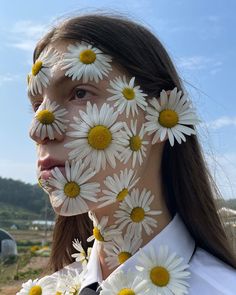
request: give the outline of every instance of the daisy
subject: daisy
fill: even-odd
[[[113,174],[113,177],[109,176],[105,179],[104,183],[109,190],[102,190],[104,196],[98,200],[104,202],[98,207],[104,207],[117,201],[122,202],[125,198],[129,193],[129,192],[135,185],[139,180],[140,178],[135,179],[136,173],[131,169],[128,171],[127,167],[125,170],[120,171],[120,176],[116,175],[118,174]]]
[[[56,279],[50,276],[46,276],[40,279],[36,279],[32,281],[31,279],[26,282],[22,284],[22,288],[18,293],[17,291],[16,295],[32,295],[30,294],[39,295],[48,295],[55,294],[56,292],[56,283],[57,283]]]
[[[63,295],[61,294],[70,295],[75,295],[80,293],[82,282],[84,278],[85,272],[85,270],[79,273],[77,270],[68,270],[66,274],[63,273],[63,274],[58,273],[57,278],[57,282],[56,293],[53,294]]]
[[[35,114],[34,118],[31,125],[30,135],[33,136],[34,134],[42,140],[43,140],[48,137],[48,138],[52,140],[56,138],[54,133],[56,132],[61,135],[66,129],[66,125],[64,124],[68,122],[69,121],[63,118],[68,112],[65,108],[59,108],[60,106],[56,104],[56,102],[55,101],[51,102],[48,98],[38,109]]]
[[[118,271],[120,272],[116,272],[108,277],[108,279],[101,284],[102,290],[99,295],[140,295],[145,294],[148,290],[145,286],[145,281],[139,276],[137,276],[137,273],[129,271],[128,272]]]
[[[103,76],[107,76],[108,72],[112,69],[110,64],[112,60],[110,56],[106,55],[100,50],[85,42],[81,42],[74,45],[68,45],[68,52],[64,54],[62,65],[63,65],[62,70],[67,70],[65,74],[67,76],[72,77],[72,80],[78,79],[79,81],[82,77],[84,84],[90,80],[94,80],[97,84],[99,80],[103,79]]]
[[[183,263],[183,258],[179,256],[175,253],[170,253],[168,246],[161,246],[158,250],[151,247],[147,253],[141,250],[139,258],[139,263],[136,267],[138,271],[140,271],[143,277],[146,281],[146,287],[150,289],[150,294],[157,295],[177,294],[181,295],[184,294],[188,294],[188,290],[189,285],[185,280],[189,278],[190,272],[185,270],[190,266]]]
[[[132,119],[131,122],[131,130],[130,130],[125,122],[124,127],[125,131],[121,129],[120,133],[119,140],[122,145],[122,148],[120,156],[121,161],[125,163],[126,164],[132,156],[132,169],[136,165],[136,161],[138,161],[140,166],[143,162],[143,157],[146,157],[146,149],[145,145],[146,145],[150,142],[143,140],[143,139],[145,132],[144,126],[143,124],[138,134],[137,129],[137,120],[133,121]]]
[[[98,241],[102,243],[102,242],[106,242],[112,240],[113,237],[122,233],[117,229],[113,226],[107,226],[109,218],[108,216],[104,216],[102,217],[100,223],[98,220],[95,214],[90,211],[89,212],[89,216],[90,218],[93,222],[93,235],[92,235],[86,240],[89,242],[90,242],[96,239]]]
[[[54,65],[58,59],[59,55],[56,51],[51,48],[49,48],[41,52],[38,58],[35,62],[32,67],[31,73],[27,75],[28,84],[28,88],[30,92],[33,96],[38,94],[42,94],[42,90],[44,86],[45,88],[49,85],[49,81],[52,76],[52,72],[51,69]]]
[[[154,98],[150,101],[151,107],[147,107],[146,110],[148,114],[145,118],[149,121],[145,123],[145,130],[148,131],[148,135],[149,135],[155,132],[152,142],[154,145],[158,140],[163,141],[167,135],[171,146],[175,145],[174,144],[174,139],[176,139],[179,144],[183,141],[186,141],[185,135],[196,134],[196,131],[190,126],[197,124],[199,120],[193,107],[191,101],[187,99],[187,95],[185,94],[182,95],[182,91],[177,91],[176,87],[170,92],[169,97],[165,90],[162,90],[160,96],[160,101]]]
[[[122,80],[121,76],[116,78],[112,81],[110,81],[110,85],[113,89],[107,89],[107,91],[115,95],[108,98],[108,101],[116,101],[113,106],[117,107],[117,109],[119,113],[123,113],[124,109],[125,110],[127,119],[131,110],[133,117],[135,114],[135,112],[138,116],[138,110],[137,106],[144,110],[147,105],[145,98],[147,96],[140,88],[140,86],[134,86],[135,84],[135,77],[132,77],[129,83],[124,75]]]
[[[142,242],[141,238],[135,235],[133,236],[129,234],[125,234],[125,236],[120,235],[115,238],[115,239],[112,243],[108,243],[104,245],[104,250],[107,255],[105,259],[106,262],[110,270],[111,269],[112,269],[121,264],[122,264],[128,259],[135,253],[136,253],[141,246]]]
[[[151,196],[151,191],[148,191],[144,188],[140,195],[138,188],[131,191],[131,195],[126,197],[123,202],[119,205],[120,210],[117,210],[114,215],[117,219],[114,223],[119,225],[118,227],[121,231],[127,224],[127,233],[132,235],[136,234],[141,236],[143,227],[147,235],[149,235],[154,232],[151,227],[157,227],[157,220],[150,216],[159,215],[163,212],[155,210],[150,210],[150,205],[154,199],[154,195]]]
[[[91,247],[90,247],[87,249],[88,255],[87,254],[83,247],[81,242],[77,239],[73,239],[75,240],[72,242],[73,247],[79,252],[71,255],[77,261],[81,262],[83,267],[85,267],[87,264],[89,257],[90,252],[91,254]]]
[[[65,147],[74,149],[69,154],[70,159],[74,159],[81,160],[98,172],[101,168],[106,169],[106,162],[108,162],[112,168],[116,168],[116,159],[119,159],[119,153],[122,148],[118,140],[119,136],[119,132],[123,126],[123,122],[116,122],[118,113],[113,111],[113,108],[106,104],[103,104],[99,112],[96,104],[91,105],[89,101],[87,104],[87,112],[79,111],[81,118],[82,119],[74,117],[75,123],[69,125],[75,129],[75,131],[67,132],[67,135],[78,139],[76,139],[66,144]]]
[[[48,181],[49,185],[55,188],[50,195],[52,204],[55,208],[61,206],[60,211],[63,214],[68,215],[73,215],[88,212],[89,208],[85,200],[93,202],[97,202],[97,193],[100,192],[100,185],[94,182],[92,183],[88,183],[86,182],[96,174],[91,168],[84,170],[84,164],[80,161],[72,161],[71,164],[67,160],[65,163],[65,177],[57,166],[52,171],[52,177],[50,177]]]

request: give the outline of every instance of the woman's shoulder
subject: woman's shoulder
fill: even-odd
[[[198,295],[202,290],[202,294],[212,294],[216,295],[221,294],[236,295],[236,270],[211,254],[203,249],[197,248],[195,253],[191,261],[190,266],[191,277],[190,282],[191,290],[190,294],[195,295],[194,290]]]

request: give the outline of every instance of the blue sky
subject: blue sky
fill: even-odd
[[[221,1],[217,0],[204,1],[174,0],[127,0],[111,1],[103,0],[77,1],[73,0],[63,1],[56,0],[47,1],[43,0],[39,1],[14,1],[0,0],[0,37],[1,41],[0,54],[0,114],[0,176],[9,177],[31,183],[36,183],[35,170],[36,161],[34,144],[28,137],[28,131],[32,115],[31,109],[26,95],[26,74],[30,71],[32,60],[32,54],[35,43],[51,25],[64,16],[93,11],[97,9],[122,13],[147,26],[157,35],[167,49],[177,68],[181,77],[187,82],[187,88],[198,110],[199,115],[203,122],[198,128],[200,137],[208,163],[224,197],[229,198],[236,197],[236,103],[234,87],[236,83],[236,43],[235,32],[236,22],[235,18],[236,4],[234,0]]]

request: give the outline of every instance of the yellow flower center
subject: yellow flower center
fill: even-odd
[[[161,126],[168,128],[172,128],[172,127],[176,126],[179,120],[178,114],[174,110],[168,109],[167,109],[160,112],[158,120]]]
[[[76,198],[80,193],[80,187],[76,182],[72,181],[67,183],[66,183],[64,187],[64,192],[67,197],[72,198]]]
[[[132,289],[128,288],[124,288],[122,289],[121,289],[117,295],[135,295],[135,293]]]
[[[117,200],[121,202],[122,201],[126,198],[125,197],[129,194],[129,192],[127,188],[124,188],[123,190],[119,192],[116,198]]]
[[[79,57],[81,62],[85,64],[91,64],[95,62],[96,58],[96,54],[90,49],[87,49],[81,52]]]
[[[141,222],[144,218],[145,216],[145,212],[143,208],[141,207],[137,207],[133,208],[130,214],[130,217],[133,222],[137,223]]]
[[[35,77],[37,75],[42,68],[43,64],[42,61],[37,61],[33,64],[32,69],[32,73]]]
[[[57,291],[56,294],[57,295],[62,295],[62,292]]]
[[[100,229],[99,231],[98,227],[94,227],[93,232],[93,234],[96,240],[103,242],[104,240],[103,236],[101,234]]]
[[[130,148],[132,151],[136,151],[140,150],[140,149],[142,145],[142,141],[138,135],[131,137],[130,140]]]
[[[41,295],[42,294],[42,290],[41,286],[37,285],[36,285],[32,287],[31,288],[29,291],[29,295]]]
[[[112,135],[110,131],[106,126],[102,125],[98,125],[96,126],[91,128],[88,134],[88,142],[92,148],[99,150],[103,150],[107,148],[110,144],[112,140]]]
[[[150,274],[150,278],[153,284],[160,287],[166,286],[169,282],[170,278],[170,275],[166,268],[159,266],[152,268]]]
[[[53,123],[55,119],[55,117],[53,113],[51,111],[47,110],[42,110],[38,112],[36,116],[37,119],[40,123],[48,125]]]
[[[121,265],[123,263],[132,256],[131,253],[124,251],[122,253],[121,251],[118,255],[118,260]]]
[[[81,285],[77,285],[79,284],[76,285],[71,287],[70,292],[69,294],[74,295],[79,295],[79,290],[80,292]]]
[[[133,89],[134,88],[129,88],[127,87],[123,89],[122,93],[125,98],[125,99],[129,100],[133,100],[135,97],[135,93]]]

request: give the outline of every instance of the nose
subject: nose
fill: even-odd
[[[57,132],[54,132],[54,137],[52,138],[47,137],[49,136],[41,137],[37,134],[34,131],[32,134],[31,129],[30,127],[29,134],[30,138],[36,142],[36,144],[44,145],[49,143],[47,142],[58,141],[56,142],[61,142],[63,141],[65,137],[65,133],[61,133],[61,134]]]
[[[62,108],[54,102],[47,101],[40,106],[40,107],[36,112],[34,117],[32,121],[29,133],[30,137],[38,144],[45,144],[49,142],[47,141],[52,141],[56,140],[60,142],[64,140],[68,121],[64,117],[68,112],[66,109]]]

